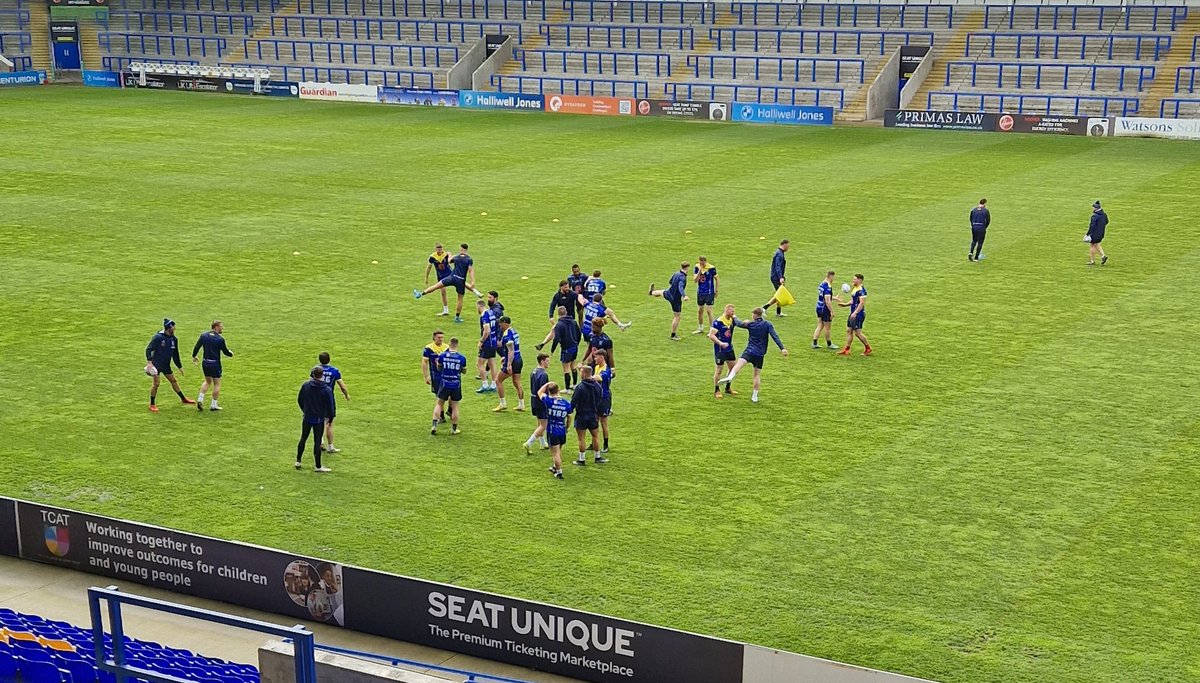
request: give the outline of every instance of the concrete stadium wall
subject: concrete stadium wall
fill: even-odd
[[[926,54],[901,91],[899,99],[899,109],[907,109],[924,82],[929,76],[933,66],[935,57],[935,50],[932,46]]]
[[[899,89],[899,67],[901,48],[896,48],[872,84],[868,87],[865,118],[868,120],[881,119],[886,109],[895,108]]]
[[[451,89],[466,90],[473,89],[472,75],[484,61],[486,52],[486,38],[481,37],[459,60],[449,71],[447,77],[447,87]]]
[[[491,56],[486,58],[478,68],[473,72],[471,85],[474,90],[492,90],[490,79],[492,75],[496,74],[502,66],[512,59],[515,41],[512,36],[508,36],[504,42]]]

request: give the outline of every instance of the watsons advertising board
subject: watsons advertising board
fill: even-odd
[[[733,121],[738,122],[788,124],[797,125],[820,125],[829,126],[833,124],[834,113],[832,107],[805,106],[735,102],[732,105]]]
[[[893,110],[885,111],[884,127],[978,131],[991,132],[997,130],[998,115],[993,113],[946,111],[906,110]]]
[[[595,683],[741,683],[743,674],[743,644],[554,606],[291,555],[285,552],[0,497],[0,553],[270,612],[329,623],[368,633],[522,666]]]
[[[1200,120],[1194,119],[1173,119],[1126,117],[1115,118],[1111,127],[1112,135],[1122,137],[1136,136],[1186,140],[1200,140]]]
[[[0,86],[9,86],[40,85],[45,83],[47,76],[46,71],[24,71],[18,72],[0,73]]]
[[[546,105],[546,98],[540,95],[528,95],[524,93],[502,92],[485,92],[477,90],[460,90],[458,94],[458,103],[460,107],[468,107],[472,109],[524,109],[530,111],[542,111]]]
[[[310,82],[300,82],[299,87],[299,98],[304,99],[373,103],[379,103],[379,86],[373,85],[349,84],[337,84]]]

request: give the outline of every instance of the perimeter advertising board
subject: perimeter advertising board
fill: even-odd
[[[121,87],[121,75],[119,72],[107,71],[96,71],[82,70],[83,85],[90,87],[104,87],[117,88]]]
[[[226,91],[235,94],[263,95],[281,97],[299,97],[299,84],[291,81],[260,81],[257,91],[255,87],[255,81],[246,79],[231,79],[226,85]]]
[[[45,71],[21,71],[17,72],[0,73],[0,87],[7,86],[40,85],[45,83],[47,76]]]
[[[634,114],[634,99],[624,98],[554,94],[545,96],[545,110],[554,113],[579,114],[592,115],[621,116]]]
[[[1059,116],[1055,115],[1002,114],[998,115],[996,131],[1001,132],[1012,132],[1069,135],[1087,135],[1089,118],[1085,117]]]
[[[999,114],[976,112],[909,110],[899,110],[891,109],[885,111],[884,127],[948,130],[983,131],[995,131]]]
[[[459,90],[380,87],[379,92],[379,102],[389,104],[397,104],[427,106],[445,106],[458,107],[460,100]]]
[[[733,121],[738,122],[785,124],[799,125],[817,125],[832,126],[834,117],[833,109],[829,107],[734,102],[732,105]]]
[[[545,97],[540,94],[533,94],[463,90],[459,94],[459,102],[461,107],[482,109],[498,109],[540,111],[545,110]]]
[[[300,82],[299,87],[299,98],[304,99],[331,101],[362,102],[379,103],[379,86],[373,85],[349,84],[338,84],[311,82]]]
[[[1185,140],[1200,140],[1200,120],[1194,119],[1173,119],[1130,117],[1121,117],[1115,119],[1110,125],[1111,134],[1118,137],[1138,136]]]
[[[124,87],[129,88],[141,88],[157,90],[173,90],[195,92],[209,92],[216,93],[225,92],[228,80],[223,78],[158,74],[146,74],[144,81],[138,73],[124,72],[122,76]]]
[[[742,680],[743,644],[558,607],[341,565],[264,548],[20,501],[14,502],[0,497],[0,554],[18,550],[23,558],[261,610],[344,626],[356,630],[541,670],[596,683],[738,683]]]
[[[727,121],[729,117],[729,104],[723,102],[693,101],[652,100],[645,99],[637,101],[637,116],[655,116],[677,118],[684,118],[719,121]]]

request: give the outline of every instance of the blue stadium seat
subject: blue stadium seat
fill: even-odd
[[[7,681],[15,680],[17,673],[17,662],[10,648],[0,648],[0,680]]]
[[[63,673],[51,662],[35,661],[18,657],[19,669],[23,683],[65,683]]]
[[[97,674],[96,670],[91,663],[80,660],[60,659],[58,666],[71,674],[73,683],[95,683],[97,679]]]

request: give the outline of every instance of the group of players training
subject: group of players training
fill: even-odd
[[[552,452],[551,474],[563,479],[562,452],[573,417],[578,443],[577,465],[586,465],[587,450],[592,450],[596,464],[608,462],[609,420],[612,413],[612,383],[615,373],[612,339],[604,330],[609,321],[624,332],[633,322],[623,322],[604,302],[607,286],[598,269],[587,276],[576,263],[552,297],[548,312],[552,328],[536,346],[539,352],[550,342],[550,353],[558,350],[564,384],[549,381],[550,354],[540,353],[530,379],[531,411],[538,424],[523,446],[528,454],[536,442]],[[731,382],[747,364],[753,366],[752,402],[758,402],[763,364],[770,338],[786,357],[789,353],[763,312],[776,305],[776,316],[784,316],[782,307],[794,302],[784,283],[789,240],[782,240],[771,264],[771,280],[775,293],[764,306],[753,309],[751,320],[739,320],[732,304],[725,305],[723,315],[713,318],[713,307],[720,287],[716,267],[701,255],[694,269],[684,260],[664,290],[650,284],[648,295],[665,299],[672,307],[671,339],[676,341],[689,274],[697,286],[698,326],[693,334],[707,334],[715,349],[714,398],[738,394]],[[476,294],[480,329],[476,361],[478,394],[497,392],[499,403],[492,410],[500,413],[508,408],[504,383],[510,380],[517,397],[517,411],[525,411],[520,338],[496,291],[482,292],[476,288],[473,261],[464,242],[453,256],[439,242],[428,259],[424,279],[436,274],[436,283],[412,292],[416,300],[440,290],[443,307],[440,316],[450,316],[447,289],[454,289],[457,295],[454,322],[461,323],[465,292]],[[468,360],[460,351],[460,338],[445,339],[445,331],[436,330],[422,352],[422,375],[436,397],[430,434],[436,435],[439,425],[449,420],[452,434],[459,434],[459,406]],[[865,356],[873,352],[862,331],[867,294],[861,273],[842,290],[852,295],[848,302],[833,294],[834,271],[829,271],[818,287],[817,324],[812,347],[819,350],[819,337],[824,334],[827,347],[847,356],[854,337],[863,342]],[[850,308],[846,345],[839,350],[830,339],[833,303]],[[733,348],[733,330],[739,327],[748,330],[748,343],[739,358]],[[585,339],[588,343],[580,361],[579,350]]]

